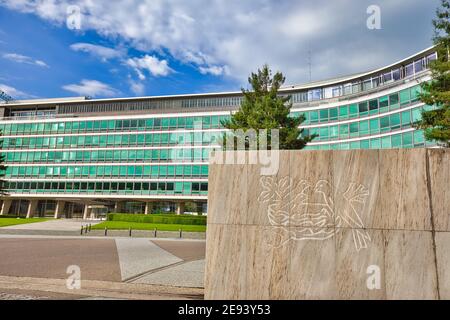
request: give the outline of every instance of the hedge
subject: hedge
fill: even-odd
[[[173,214],[154,214],[150,215],[136,214],[108,214],[107,220],[110,221],[136,222],[143,223],[169,224],[195,225],[206,225],[206,216],[177,215]]]

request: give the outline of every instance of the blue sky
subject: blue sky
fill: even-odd
[[[248,74],[264,63],[284,72],[290,85],[309,81],[308,62],[308,51],[312,52],[313,81],[367,70],[391,63],[430,46],[432,34],[431,22],[439,0],[383,0],[375,1],[355,0],[277,1],[265,0],[241,1],[123,0],[0,0],[0,88],[17,99],[89,95],[96,98],[212,92],[236,90],[245,85]],[[368,5],[378,3],[381,10],[381,30],[369,30],[366,25]],[[67,27],[68,7],[74,5],[80,10],[80,30],[71,30]]]

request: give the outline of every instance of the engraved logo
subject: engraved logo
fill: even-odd
[[[272,247],[280,247],[292,240],[298,241],[307,240],[326,240],[334,237],[339,228],[344,227],[351,228],[356,251],[367,248],[371,239],[365,228],[360,216],[365,204],[366,199],[369,195],[369,189],[361,184],[351,182],[344,192],[336,192],[328,180],[320,180],[315,183],[306,180],[296,181],[289,177],[278,179],[272,176],[267,176],[260,179],[262,190],[257,201],[268,204],[268,218],[272,226],[277,227],[272,229],[268,241]],[[336,207],[335,199],[340,202]]]

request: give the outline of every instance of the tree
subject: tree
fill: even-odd
[[[434,42],[437,50],[438,58],[429,65],[432,72],[432,80],[422,84],[423,92],[420,97],[421,101],[430,106],[435,106],[434,110],[422,111],[422,118],[416,125],[417,128],[424,130],[426,140],[435,141],[444,146],[450,147],[450,19],[450,0],[441,0],[441,7],[437,9],[437,16],[433,23],[435,30]]]
[[[299,117],[293,117],[289,115],[292,107],[291,96],[282,96],[278,93],[280,88],[285,82],[285,78],[282,73],[277,72],[273,77],[268,65],[264,65],[262,69],[258,69],[258,73],[252,73],[248,80],[251,86],[251,90],[242,89],[243,95],[243,101],[241,105],[240,110],[232,115],[231,119],[222,123],[225,128],[232,130],[236,130],[241,129],[246,132],[251,129],[257,131],[267,129],[270,138],[270,129],[279,129],[279,149],[302,149],[316,136],[303,136],[303,129],[298,128],[305,119],[303,115]],[[270,140],[267,147],[271,148]]]

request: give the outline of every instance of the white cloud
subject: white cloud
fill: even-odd
[[[229,73],[228,67],[226,66],[205,66],[207,67],[200,66],[199,69],[200,73],[205,75],[206,74],[210,74],[215,76],[228,75]]]
[[[313,77],[317,79],[361,71],[390,63],[426,47],[431,44],[431,19],[440,0],[380,0],[376,3],[382,8],[382,31],[377,32],[366,29],[367,7],[374,2],[370,0],[338,0],[292,1],[258,0],[249,1],[235,0],[199,0],[195,1],[177,0],[95,0],[0,0],[0,4],[11,9],[34,14],[44,19],[65,26],[67,4],[77,4],[83,13],[81,24],[82,30],[93,30],[103,37],[125,43],[137,50],[163,52],[182,62],[193,64],[202,72],[219,74],[218,66],[227,66],[229,75],[244,82],[250,72],[267,63],[274,69],[284,71],[289,83],[302,82],[309,78],[307,70],[309,49],[313,56]],[[142,80],[146,71],[156,75],[164,75],[168,73],[167,65],[160,65],[156,59],[148,66],[132,58],[131,63]],[[374,59],[359,59],[368,53]],[[419,17],[411,24],[411,17]],[[345,66],[339,65],[340,60],[344,62]]]
[[[84,79],[78,84],[71,84],[63,86],[63,89],[79,95],[83,96],[98,97],[96,96],[110,97],[118,95],[119,92],[117,90],[106,84],[96,80],[90,80]]]
[[[131,80],[129,82],[131,91],[136,95],[138,95],[139,96],[144,94],[145,90],[145,86],[140,82],[135,81]]]
[[[160,60],[155,56],[146,55],[141,58],[131,58],[126,61],[126,64],[134,69],[138,75],[140,80],[146,80],[145,71],[147,71],[154,76],[158,77],[159,76],[166,76],[174,71],[169,67],[167,60]]]
[[[5,84],[1,84],[0,82],[0,90],[4,92],[10,96],[14,99],[21,99],[32,98],[35,97],[31,95],[15,88],[7,85]]]
[[[3,58],[14,62],[39,66],[40,67],[44,67],[48,68],[49,67],[44,61],[40,60],[36,60],[28,56],[23,55],[15,53],[7,53],[2,55]]]
[[[75,51],[79,51],[91,54],[91,55],[99,58],[105,61],[112,59],[124,57],[124,51],[120,49],[116,49],[98,45],[96,45],[88,43],[75,43],[70,46],[71,49]]]

